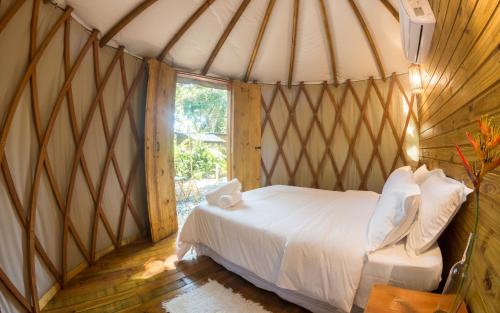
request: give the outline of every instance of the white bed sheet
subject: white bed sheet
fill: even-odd
[[[322,301],[347,312],[351,310],[362,273],[365,254],[365,233],[372,212],[379,197],[377,193],[366,191],[357,191],[337,192],[289,186],[271,186],[243,193],[243,202],[231,210],[226,210],[205,204],[198,206],[189,216],[178,237],[178,257],[181,258],[193,245],[204,244],[225,259],[252,272],[259,277],[281,288],[295,291],[308,297]]]
[[[375,284],[387,284],[408,289],[427,291],[432,291],[438,288],[441,279],[443,264],[441,251],[437,243],[436,243],[424,253],[413,257],[407,254],[405,248],[405,238],[403,240],[393,245],[374,252],[368,255],[367,260],[363,268],[361,279],[355,299],[354,303],[358,306],[363,308],[366,306],[371,288]]]

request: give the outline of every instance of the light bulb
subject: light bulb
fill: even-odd
[[[412,64],[409,68],[409,76],[410,86],[412,93],[419,94],[423,92],[423,89],[421,76],[420,69],[418,64]]]

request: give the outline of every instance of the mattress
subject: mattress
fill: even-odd
[[[209,257],[217,263],[223,266],[228,270],[240,276],[254,285],[259,288],[273,292],[283,299],[307,309],[312,312],[317,313],[345,313],[345,311],[333,306],[328,303],[311,298],[298,292],[278,287],[274,284],[264,280],[250,271],[227,260],[208,247],[202,244],[198,244],[193,247],[197,255],[204,255]],[[362,313],[363,309],[354,305],[350,312],[353,313]]]
[[[412,257],[407,254],[405,250],[405,238],[401,241],[393,245],[374,252],[368,255],[362,272],[361,279],[354,302],[358,306],[363,308],[366,306],[371,288],[375,284],[388,284],[399,287],[408,289],[424,291],[432,291],[438,288],[441,278],[443,264],[441,251],[437,243],[436,243],[424,253],[420,255]]]
[[[379,279],[389,280],[397,278],[394,273],[398,272],[397,262],[392,262],[391,270],[384,266],[384,257],[391,258],[391,250],[373,254],[367,257],[365,253],[365,235],[372,212],[379,197],[377,193],[366,191],[354,191],[340,192],[288,186],[270,186],[243,193],[243,201],[232,209],[226,210],[204,203],[194,209],[187,219],[178,236],[178,257],[181,258],[192,247],[205,246],[221,260],[249,273],[260,282],[264,281],[276,288],[275,292],[282,296],[283,290],[306,299],[311,299],[316,303],[323,303],[330,308],[335,307],[344,312],[350,312],[355,300],[362,304],[365,297],[361,294],[358,300],[358,289],[369,290],[368,284]],[[366,261],[374,262],[369,267],[365,266]],[[362,274],[372,279],[363,280]],[[400,262],[404,262],[404,257],[400,257]],[[304,306],[304,301],[296,304]]]
[[[374,284],[387,284],[404,288],[425,291],[433,291],[438,287],[441,277],[443,263],[440,248],[436,243],[427,252],[415,257],[411,257],[405,252],[404,241],[375,252],[369,256],[364,266],[362,275],[351,312],[355,313],[362,312],[366,306],[371,289]],[[237,274],[258,287],[272,292],[284,299],[316,313],[342,313],[343,311],[327,303],[303,295],[299,293],[281,288],[260,278],[251,272],[225,259],[205,245],[199,244],[194,246],[197,255],[206,255],[229,270]]]

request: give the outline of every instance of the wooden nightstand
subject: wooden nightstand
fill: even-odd
[[[368,303],[365,310],[365,313],[434,313],[440,303],[451,306],[452,305],[453,297],[449,296],[445,296],[438,294],[416,291],[399,288],[387,285],[375,285],[371,291]],[[467,313],[466,307],[463,303],[459,310],[459,313]]]

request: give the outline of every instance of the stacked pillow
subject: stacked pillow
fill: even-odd
[[[369,224],[367,236],[367,245],[366,250],[370,252],[374,251],[397,242],[406,235],[417,213],[420,202],[420,190],[413,177],[413,174],[410,167],[406,166],[397,169],[391,173],[383,187],[382,193],[377,203]]]
[[[442,169],[435,169],[431,171],[428,170],[425,164],[421,166],[413,173],[413,175],[414,179],[417,184],[420,185],[428,178],[433,175],[437,175],[442,177],[446,177]]]
[[[389,177],[384,185],[383,190],[370,221],[367,233],[367,251],[371,252],[395,243],[407,236],[406,249],[410,255],[417,255],[423,253],[435,242],[465,201],[467,196],[472,190],[456,180],[446,177],[441,169],[429,171],[424,164],[413,173],[409,166],[396,169]]]
[[[462,183],[445,176],[442,170],[428,171],[424,164],[423,167],[427,177],[420,183],[421,195],[421,203],[417,217],[408,234],[406,245],[407,252],[411,255],[417,255],[426,251],[439,237],[456,214],[461,206],[466,200],[467,195],[473,191]]]

